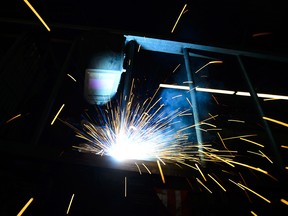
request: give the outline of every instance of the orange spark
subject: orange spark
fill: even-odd
[[[240,183],[237,184],[239,185],[245,189],[246,189],[251,192],[253,193],[264,200],[269,203],[271,203],[271,201],[261,195],[249,188],[245,186]]]
[[[137,167],[140,174],[141,175],[142,174],[140,168],[136,162],[135,163],[135,164]]]
[[[211,61],[207,63],[196,71],[195,73],[197,73],[207,66],[211,64],[219,63],[223,63],[223,61]]]
[[[279,200],[286,205],[288,205],[288,201],[282,198]]]
[[[197,178],[196,178],[199,183],[208,191],[212,194],[212,191],[207,187]]]
[[[235,139],[244,137],[257,136],[257,134],[252,134],[248,135],[244,135],[238,136],[233,137],[223,138],[223,140]]]
[[[224,148],[228,150],[219,132],[217,132],[217,134],[220,139],[222,144],[223,144]]]
[[[8,123],[17,118],[21,116],[21,114],[19,114],[15,116],[6,121],[6,123]]]
[[[68,214],[70,210],[71,205],[74,197],[74,194],[72,194],[69,204],[67,210],[66,214]]]
[[[279,124],[283,126],[288,127],[288,124],[281,121],[276,120],[271,118],[265,117],[262,118],[265,120],[266,120]]]
[[[257,214],[255,212],[251,211],[250,211],[252,215],[257,216]]]
[[[195,165],[200,173],[204,180],[207,181],[207,180],[201,170],[197,164],[196,162]]]
[[[41,17],[33,7],[28,1],[29,0],[24,0],[24,1],[27,5],[38,18],[42,23],[49,32],[50,30],[50,29],[43,19]]]
[[[271,32],[258,32],[260,33],[255,33],[251,36],[253,37],[257,37],[262,36],[270,35],[273,33]]]
[[[175,23],[171,31],[171,33],[173,33],[176,26],[179,21],[180,17],[181,17],[187,5],[188,4],[185,4],[182,10]]]
[[[214,178],[209,174],[207,175],[215,182],[216,182],[217,185],[220,186],[221,189],[226,192],[226,189]]]
[[[159,160],[157,160],[157,164],[161,175],[162,181],[165,185],[165,180],[163,172],[160,164]]]
[[[58,116],[65,105],[66,104],[63,104],[55,116],[51,123],[51,125],[53,125]]]
[[[252,141],[251,140],[240,137],[240,141],[241,140],[257,145],[263,148],[264,148],[264,145],[262,145],[256,142]]]
[[[148,172],[150,175],[151,173],[151,172],[148,168],[143,162],[142,164]]]
[[[30,199],[21,210],[17,215],[17,216],[21,216],[27,208],[31,203],[33,200],[33,198],[30,198]]]

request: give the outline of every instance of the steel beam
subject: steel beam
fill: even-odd
[[[188,81],[190,90],[190,95],[192,106],[193,115],[195,127],[195,131],[197,140],[197,145],[199,146],[199,150],[203,151],[202,146],[203,141],[202,138],[202,134],[199,125],[199,116],[197,99],[196,95],[195,84],[195,79],[191,70],[190,65],[189,52],[186,47],[185,49],[184,47],[183,52],[187,76]],[[200,155],[200,159],[204,159],[203,158],[203,156],[201,153]],[[204,163],[203,160],[202,161],[202,163]]]
[[[72,44],[69,52],[63,64],[56,81],[51,91],[49,98],[48,98],[41,117],[38,122],[40,122],[39,123],[33,137],[32,136],[31,145],[33,146],[37,146],[40,138],[50,115],[53,106],[62,82],[64,76],[67,71],[67,68],[70,62],[75,49],[77,44],[78,44],[78,39],[75,39]],[[58,69],[58,65],[55,65],[56,69]]]
[[[260,59],[284,62],[288,62],[288,56],[274,55],[257,52],[253,52],[241,50],[231,49],[224,48],[204,45],[195,44],[191,43],[181,42],[166,40],[153,38],[143,37],[131,35],[125,35],[127,41],[135,40],[141,47],[142,49],[151,51],[167,53],[174,54],[183,55],[183,48],[194,50],[203,51],[212,53],[216,53],[230,55],[238,55]],[[188,54],[196,57],[207,58],[209,57],[201,55],[190,53]]]
[[[253,86],[245,67],[242,60],[240,56],[237,56],[237,59],[241,69],[243,75],[249,90],[249,91],[254,103],[260,118],[263,124],[264,128],[269,140],[271,149],[274,154],[275,158],[275,161],[277,165],[280,170],[284,170],[284,167],[282,158],[279,151],[275,140],[270,127],[266,120],[262,119],[265,115],[263,110],[256,92]]]

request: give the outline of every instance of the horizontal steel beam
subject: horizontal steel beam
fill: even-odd
[[[266,54],[262,52],[254,52],[234,49],[230,49],[218,47],[203,45],[196,44],[184,42],[180,42],[168,40],[159,39],[140,36],[128,35],[124,35],[127,42],[134,40],[140,45],[142,49],[151,51],[183,55],[183,48],[194,50],[203,51],[212,53],[216,53],[230,55],[250,57],[259,59],[277,61],[284,62],[288,62],[288,56]],[[196,54],[190,53],[190,55],[198,55]],[[207,56],[202,56],[202,57],[207,58]],[[198,57],[201,57],[199,54]]]

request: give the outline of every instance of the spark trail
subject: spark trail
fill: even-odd
[[[239,152],[229,150],[223,140],[236,139],[248,136],[243,135],[234,137],[222,138],[218,131],[219,141],[220,145],[216,146],[208,143],[193,143],[188,137],[194,134],[190,131],[195,129],[195,125],[190,123],[182,124],[181,118],[192,111],[188,108],[182,109],[180,106],[174,110],[166,109],[166,105],[161,101],[161,97],[155,101],[155,94],[147,99],[142,103],[136,101],[135,96],[132,91],[133,86],[132,84],[129,96],[125,102],[126,106],[123,108],[121,102],[111,101],[102,107],[96,107],[97,116],[93,118],[87,114],[87,120],[83,118],[80,129],[65,121],[60,120],[75,130],[76,136],[85,141],[77,146],[72,146],[82,152],[92,153],[97,155],[113,157],[120,161],[127,160],[132,160],[135,164],[137,160],[152,161],[156,162],[160,160],[163,164],[168,163],[173,163],[180,164],[200,170],[194,166],[196,162],[201,166],[202,162],[220,163],[233,167],[237,164],[239,166],[246,167],[263,172],[263,169],[255,168],[251,165],[234,160]],[[218,126],[207,122],[216,119],[210,117],[201,121],[196,125],[214,128]],[[200,159],[200,155],[205,156]],[[192,103],[189,103],[190,108]]]
[[[64,122],[75,130],[76,136],[86,141],[85,143],[76,148],[82,151],[93,153],[99,155],[111,156],[119,160],[139,160],[156,161],[158,160],[179,162],[191,157],[191,152],[185,153],[193,148],[194,152],[197,152],[198,146],[196,145],[192,146],[188,141],[187,132],[177,129],[177,124],[181,122],[176,120],[191,110],[178,108],[169,112],[165,108],[165,104],[161,103],[161,98],[153,102],[153,98],[148,98],[141,104],[135,101],[133,93],[131,91],[127,101],[124,101],[127,105],[121,110],[121,103],[116,104],[110,103],[103,107],[96,107],[98,121],[83,120],[81,124],[82,128],[77,128],[66,122]]]
[[[228,189],[227,184],[240,187],[231,178],[237,176],[240,180],[236,181],[243,182],[242,176],[239,176],[239,171],[244,169],[250,172],[256,172],[261,175],[271,177],[271,175],[263,168],[245,161],[245,155],[229,148],[229,143],[239,139],[239,142],[248,141],[242,137],[256,136],[258,134],[241,135],[222,138],[219,132],[214,133],[217,143],[193,143],[189,137],[193,136],[195,127],[192,120],[188,123],[183,123],[181,118],[189,118],[192,104],[186,101],[189,108],[184,108],[180,106],[172,110],[161,100],[162,98],[155,99],[158,88],[153,96],[148,98],[142,102],[137,101],[132,89],[134,88],[133,81],[128,97],[124,97],[126,101],[120,101],[115,100],[111,101],[104,106],[96,106],[95,118],[87,113],[87,118],[82,120],[81,127],[77,127],[65,121],[61,120],[75,131],[77,137],[81,139],[82,143],[73,147],[81,152],[90,153],[101,156],[108,157],[112,157],[120,161],[127,160],[136,166],[140,174],[141,173],[138,163],[142,165],[151,175],[151,172],[147,166],[139,161],[151,161],[158,165],[163,184],[165,184],[165,172],[160,165],[160,161],[165,166],[175,164],[181,169],[184,167],[188,168],[193,173],[195,182],[199,184],[198,187],[203,187],[211,193],[214,189],[226,192]],[[216,122],[218,115],[209,116],[208,118],[203,120],[198,123],[200,127],[210,128],[217,128]],[[241,186],[240,189],[245,190],[252,191],[253,185]],[[206,166],[215,168],[219,169],[213,171],[206,169]],[[244,145],[250,147],[257,145]],[[221,179],[223,175],[224,172],[225,179]],[[267,160],[267,156],[262,158]],[[204,178],[204,182],[199,180]]]

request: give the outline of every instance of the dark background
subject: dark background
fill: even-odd
[[[172,1],[162,3],[154,1],[90,1],[86,0],[56,1],[29,1],[52,30],[48,32],[24,2],[19,0],[2,1],[0,9],[0,162],[0,215],[16,215],[30,198],[35,198],[24,215],[65,215],[72,194],[76,194],[69,215],[170,215],[169,210],[164,207],[156,193],[156,188],[188,191],[189,195],[185,205],[189,205],[190,215],[251,215],[250,210],[259,215],[287,215],[287,206],[280,202],[281,198],[288,200],[287,179],[287,150],[280,147],[287,144],[287,127],[272,123],[268,123],[275,139],[276,146],[272,145],[265,132],[265,127],[250,97],[232,96],[203,93],[198,94],[201,120],[207,118],[209,113],[218,114],[219,118],[215,122],[219,128],[223,128],[222,137],[227,137],[246,134],[257,134],[256,141],[265,145],[264,152],[273,159],[273,165],[264,158],[247,152],[247,149],[257,151],[258,149],[238,140],[228,142],[229,148],[238,150],[246,161],[269,172],[273,177],[242,168],[232,169],[233,175],[227,175],[222,169],[231,170],[226,166],[219,166],[213,163],[204,168],[205,173],[214,173],[229,190],[223,192],[217,187],[209,185],[214,189],[212,195],[195,180],[202,177],[193,169],[181,172],[173,166],[166,169],[166,184],[162,183],[156,166],[152,164],[150,168],[156,172],[151,175],[146,172],[140,175],[135,166],[130,164],[117,164],[112,160],[74,151],[71,146],[80,142],[72,129],[57,120],[52,127],[50,123],[62,104],[66,104],[60,118],[79,126],[86,110],[93,112],[94,107],[86,102],[83,95],[84,84],[85,48],[79,39],[91,33],[106,32],[119,36],[126,34],[233,49],[283,57],[286,61],[243,58],[250,79],[256,92],[287,95],[287,6],[284,1],[228,1],[224,0]],[[179,84],[186,80],[183,56],[142,50],[134,55],[133,75],[136,84],[135,93],[139,101],[153,95],[159,83]],[[203,69],[196,78],[197,84],[201,87],[249,91],[236,59],[228,55],[215,53],[198,53],[223,60],[224,64],[213,64]],[[266,116],[288,123],[287,100],[261,101],[260,102]],[[248,191],[244,192],[227,179],[246,181],[248,186],[271,200],[270,204]],[[193,58],[190,65],[194,71],[207,63],[207,59]],[[208,141],[219,143],[216,132],[208,135],[204,134]],[[171,31],[185,3],[186,11],[180,19],[173,33]],[[124,197],[124,177],[128,179],[128,196]],[[229,122],[229,118],[243,120],[245,124]],[[18,114],[22,116],[7,123],[7,121]],[[68,77],[67,73],[73,75],[77,82]],[[177,72],[173,73],[174,68],[181,63]],[[123,90],[122,79],[118,94]],[[240,178],[239,172],[243,173],[243,179]]]

